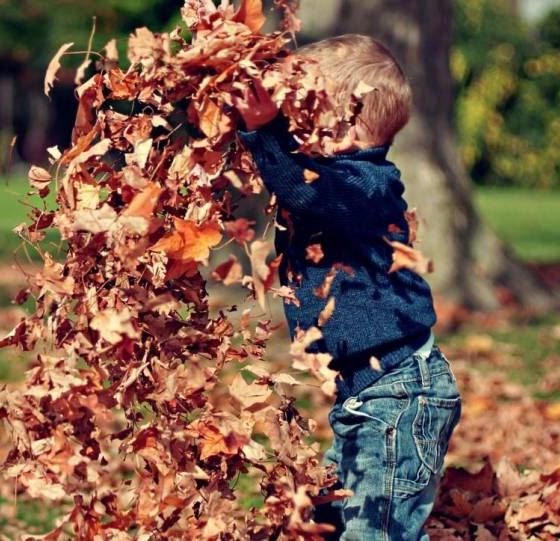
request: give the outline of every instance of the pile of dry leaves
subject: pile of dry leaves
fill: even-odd
[[[534,540],[553,541],[560,538],[560,414],[558,403],[534,400],[526,388],[510,381],[502,372],[506,362],[512,368],[513,357],[510,351],[503,353],[488,337],[473,334],[462,349],[448,350],[463,398],[463,411],[460,423],[453,435],[446,460],[454,466],[447,469],[442,481],[434,510],[428,524],[429,537],[435,541],[493,541]],[[481,362],[485,363],[486,369],[472,367]]]
[[[290,121],[290,130],[307,152],[323,152],[345,122],[337,117],[316,67],[302,59],[283,64],[289,32],[298,29],[292,2],[277,2],[284,13],[284,33],[259,34],[264,18],[260,0],[245,0],[237,11],[225,0],[217,8],[211,0],[187,0],[181,15],[193,38],[187,42],[180,29],[159,35],[141,27],[129,38],[129,69],[120,69],[114,42],[107,44],[95,75],[78,87],[79,105],[71,147],[63,152],[51,147],[51,171],[33,166],[29,174],[30,185],[43,197],[56,189],[56,210],[34,209],[32,223],[18,227],[19,235],[38,249],[47,229],[56,228],[68,247],[62,263],[43,252],[44,267],[16,297],[19,304],[33,297],[35,313],[22,319],[0,344],[37,352],[21,386],[5,386],[0,392],[0,417],[5,422],[13,444],[2,466],[4,478],[17,480],[18,490],[49,502],[72,501],[71,509],[45,539],[62,539],[70,533],[79,539],[186,539],[246,539],[316,539],[327,529],[310,521],[313,497],[333,480],[320,465],[319,446],[306,443],[314,425],[300,417],[288,392],[299,382],[287,374],[273,374],[262,357],[273,328],[264,308],[266,293],[271,290],[278,259],[266,262],[273,246],[258,237],[249,220],[236,214],[237,199],[263,190],[249,155],[238,145],[235,100],[257,79]],[[211,317],[206,286],[208,280],[245,286],[249,300],[236,326],[224,310]],[[293,344],[294,367],[316,373],[327,392],[333,392],[333,373],[325,368],[329,357],[305,355],[303,345],[315,335]],[[240,474],[257,471],[265,505],[247,512],[232,485]],[[232,257],[213,269],[209,253],[233,242],[244,246],[253,273],[245,275],[240,261]],[[64,44],[51,62],[44,85],[47,93],[52,85],[62,56],[73,44]],[[248,361],[229,385],[224,384],[223,371]],[[281,287],[271,292],[290,299],[292,292]]]

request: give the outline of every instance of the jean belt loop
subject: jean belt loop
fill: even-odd
[[[427,361],[430,355],[432,348],[434,344],[434,337],[432,333],[430,333],[430,337],[426,343],[417,351],[413,354],[417,360],[419,368],[422,386],[423,390],[429,388],[431,384],[429,367]]]
[[[417,359],[420,373],[422,388],[427,389],[431,386],[431,378],[427,360],[427,357],[422,354],[415,354]]]

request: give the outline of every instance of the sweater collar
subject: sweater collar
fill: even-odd
[[[385,159],[390,148],[390,145],[379,146],[356,150],[351,152],[336,154],[327,157],[332,160],[344,160],[349,158],[353,160],[376,161],[383,160]]]

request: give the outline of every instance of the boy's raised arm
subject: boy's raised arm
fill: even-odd
[[[282,206],[297,214],[309,216],[324,222],[329,228],[337,228],[346,233],[385,234],[390,217],[403,216],[408,206],[402,197],[404,190],[397,168],[385,160],[388,147],[378,147],[355,153],[316,159],[302,153],[297,153],[298,144],[288,132],[285,119],[279,116],[272,122],[256,130],[239,132],[240,138],[246,148],[250,150],[263,180],[269,191],[274,192]]]

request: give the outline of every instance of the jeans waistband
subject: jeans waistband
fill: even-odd
[[[422,357],[425,361],[429,357],[433,346],[435,341],[435,337],[434,337],[433,333],[430,333],[430,337],[429,338],[424,345],[422,345],[419,349],[415,351],[413,355],[416,355]]]

